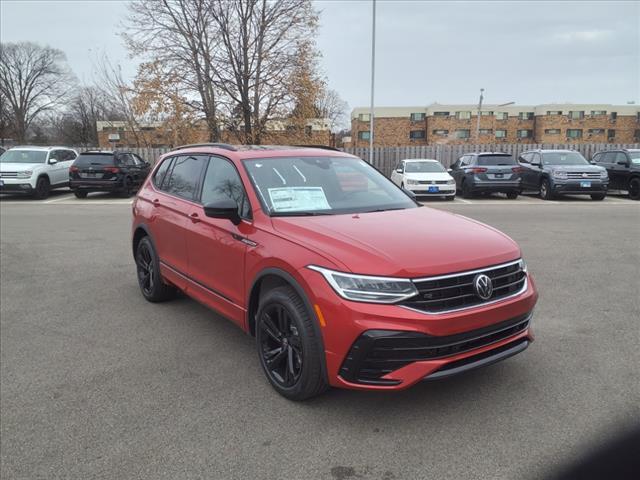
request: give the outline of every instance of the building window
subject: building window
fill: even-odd
[[[462,120],[467,120],[471,118],[471,112],[469,111],[458,111],[460,112],[456,112],[456,115],[457,119]]]
[[[312,127],[311,125],[307,125],[306,127],[305,125],[305,135],[310,137],[311,135],[312,137]]]
[[[534,112],[520,112],[519,115],[519,119],[522,120],[533,120],[534,118]]]
[[[597,110],[599,111],[591,111],[591,116],[606,116],[607,112],[602,110]]]
[[[634,137],[635,141],[640,141],[640,129],[636,129],[634,133]]]
[[[423,121],[425,117],[425,113],[411,113],[411,115],[410,117],[413,122]]]
[[[507,130],[501,129],[495,131],[495,137],[498,138],[506,138],[507,134]]]
[[[561,130],[559,129],[545,129],[545,134],[550,135],[559,135],[561,134]]]
[[[508,118],[508,113],[506,112],[496,112],[495,115],[496,119],[499,120],[507,120]]]
[[[607,133],[607,137],[610,141],[611,140],[615,138],[615,133],[616,133],[615,129],[608,129]]]
[[[604,134],[604,129],[596,128],[598,129],[589,129],[588,132],[591,135],[597,135]]]
[[[411,139],[424,139],[426,136],[426,132],[423,130],[412,130],[411,132],[410,130],[409,137]]]
[[[358,133],[358,138],[361,140],[370,140],[370,131],[362,131]]]
[[[489,135],[493,133],[493,130],[491,129],[480,129],[479,132],[480,135]]]
[[[494,112],[490,111],[481,111],[480,114],[482,116],[492,116]]]
[[[456,138],[461,139],[466,139],[470,138],[470,130],[468,129],[459,129],[455,131]]]
[[[583,133],[582,129],[567,129],[567,138],[574,139],[582,138],[582,133]]]
[[[360,121],[365,122],[369,122],[370,120],[370,114],[360,114],[358,118],[359,118]]]
[[[573,120],[580,120],[584,118],[584,111],[569,111],[569,118]]]
[[[432,131],[432,134],[438,136],[447,136],[449,132],[448,130],[444,129],[436,129]]]
[[[450,114],[450,112],[449,112],[438,111],[433,113],[433,116],[440,117],[448,117]]]
[[[562,111],[547,111],[547,116],[558,116],[562,115]]]
[[[610,114],[610,118],[612,121],[616,121],[617,117],[617,112],[611,112]]]
[[[532,136],[532,130],[524,129],[520,129],[522,130],[518,130],[517,133],[518,138],[531,138]]]

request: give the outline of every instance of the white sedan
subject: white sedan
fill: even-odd
[[[453,200],[456,193],[456,189],[455,180],[449,174],[442,164],[436,160],[430,159],[412,159],[410,160],[403,160],[398,163],[391,176],[391,180],[397,185],[412,192],[417,196],[437,196],[444,197],[448,200]]]

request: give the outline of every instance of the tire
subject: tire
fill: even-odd
[[[517,198],[519,194],[518,192],[507,192],[506,195],[508,199],[517,199]]]
[[[133,186],[132,181],[130,177],[126,177],[123,181],[123,186],[120,192],[120,196],[124,198],[129,198],[132,194]]]
[[[462,186],[462,194],[465,199],[469,199],[473,198],[473,192],[466,181],[463,181]]]
[[[629,193],[629,198],[633,200],[640,200],[640,177],[635,177],[630,179],[629,184],[627,189]]]
[[[591,196],[592,200],[599,201],[604,200],[604,199],[606,196],[606,194],[602,193],[598,194],[591,194]]]
[[[41,200],[48,198],[50,191],[50,183],[47,177],[42,177],[38,178],[35,189],[32,196],[36,199]]]
[[[256,343],[260,362],[264,372],[272,386],[279,394],[291,400],[300,401],[319,395],[328,389],[328,383],[323,370],[323,358],[325,354],[320,340],[316,335],[311,314],[307,310],[303,301],[290,286],[282,286],[267,291],[260,300],[256,323]]]
[[[169,300],[175,297],[176,291],[175,287],[165,284],[160,275],[160,269],[159,260],[154,247],[149,237],[145,236],[140,241],[137,247],[135,257],[138,282],[141,292],[145,299],[151,302],[160,302]]]
[[[447,196],[444,198],[448,201],[453,201],[455,199],[455,195],[449,195],[451,196]]]
[[[541,183],[540,188],[540,198],[544,200],[549,200],[553,199],[553,195],[551,187],[548,179],[544,178]]]
[[[83,199],[87,198],[88,192],[80,190],[74,190],[74,195],[79,199]]]

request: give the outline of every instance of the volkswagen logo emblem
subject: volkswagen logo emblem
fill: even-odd
[[[493,290],[493,284],[491,278],[484,274],[478,274],[474,279],[473,284],[476,295],[483,300],[488,300],[492,296]]]
[[[585,178],[589,177],[588,176],[588,174],[586,173],[582,173],[582,177]]]

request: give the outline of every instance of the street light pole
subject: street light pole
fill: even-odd
[[[476,135],[476,140],[479,144],[480,142],[479,134],[480,128],[480,123],[481,111],[483,100],[483,96],[484,88],[480,88],[480,94],[478,108],[477,116]]]
[[[375,40],[376,18],[376,0],[372,0],[372,36],[371,59],[371,87],[370,110],[370,116],[369,118],[370,124],[369,153],[369,163],[371,164],[373,160],[373,151],[374,129],[374,91],[375,69]]]

